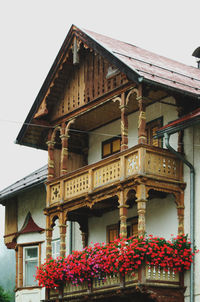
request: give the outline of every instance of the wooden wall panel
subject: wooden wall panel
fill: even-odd
[[[90,52],[85,56],[81,57],[79,65],[74,65],[66,82],[66,86],[62,95],[62,96],[55,106],[52,112],[51,120],[55,120],[92,101],[105,94],[110,92],[128,81],[125,75],[121,73],[118,73],[109,78],[107,77],[108,69],[112,67],[109,63],[100,56],[94,52]]]

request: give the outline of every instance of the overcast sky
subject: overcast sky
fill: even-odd
[[[1,85],[0,94],[1,109],[0,114],[0,137],[1,141],[0,158],[1,176],[0,191],[11,184],[47,163],[47,153],[14,144],[17,135],[36,97],[66,35],[72,24],[82,28],[89,29],[133,44],[190,65],[196,66],[195,59],[191,56],[194,49],[200,45],[200,0],[142,0],[138,1],[132,0],[119,1],[115,0],[103,0],[99,1],[79,0],[74,1],[60,0],[0,0],[0,37],[1,41],[0,54],[0,81]],[[2,236],[4,220],[4,211],[0,207],[0,236]]]

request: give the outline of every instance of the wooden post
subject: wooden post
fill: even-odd
[[[137,196],[136,202],[137,202],[138,220],[138,236],[144,236],[146,229],[146,223],[145,219],[146,213],[146,203],[147,199],[146,188],[145,184],[139,184],[137,187],[136,198]]]
[[[59,224],[60,232],[60,255],[61,257],[65,257],[66,251],[66,234],[67,224],[66,226],[65,216],[63,212],[61,212],[60,215],[61,215],[60,218],[60,226]]]
[[[119,196],[119,201],[120,205],[118,206],[119,210],[120,222],[120,237],[122,238],[126,238],[127,236],[127,211],[128,205],[125,204],[124,193],[123,189],[122,191],[121,189]]]
[[[48,180],[50,180],[54,178],[55,174],[54,158],[54,148],[55,142],[51,141],[47,141],[48,149]]]
[[[52,244],[51,246],[52,240],[52,232],[53,230],[50,223],[50,217],[48,214],[46,217],[46,259],[48,259],[52,257]]]
[[[64,134],[63,134],[60,136],[62,143],[61,160],[60,174],[61,176],[66,174],[67,172],[68,156],[68,142],[69,136]]]
[[[18,275],[18,287],[23,287],[23,248],[20,244],[18,247],[18,270],[19,268]]]
[[[122,93],[121,98],[121,103],[120,107],[121,111],[121,140],[122,138],[121,147],[121,151],[128,149],[128,119],[127,110],[128,106],[126,106],[126,104],[125,93]]]
[[[146,124],[146,109],[145,102],[142,95],[142,87],[140,86],[138,90],[139,96],[137,97],[139,109],[138,129],[138,144],[146,144],[147,142]]]

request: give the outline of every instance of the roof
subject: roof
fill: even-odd
[[[45,182],[47,178],[47,165],[46,165],[41,168],[33,172],[27,176],[19,180],[13,184],[9,186],[1,191],[0,192],[0,202],[2,205],[4,201],[9,198],[13,196],[14,196],[20,192],[28,189],[32,187],[40,184]]]
[[[164,133],[172,134],[180,130],[182,130],[190,126],[200,123],[200,107],[192,112],[178,119],[173,121],[159,129],[157,132],[156,138],[157,137],[163,137],[164,135]]]
[[[60,67],[71,44],[74,36],[81,40],[86,45],[94,50],[109,61],[113,65],[117,67],[120,71],[126,74],[129,79],[136,83],[145,82],[150,83],[157,86],[160,85],[164,87],[199,99],[200,95],[200,69],[183,64],[135,46],[88,30],[80,29],[73,25],[72,25],[47,76],[19,133],[16,140],[16,143],[27,145],[23,142],[23,138],[26,132],[28,126],[31,122],[38,108],[42,102],[56,74]]]
[[[190,66],[184,64],[176,61],[143,49],[134,45],[133,45],[98,34],[91,31],[85,30],[86,33],[98,43],[105,47],[107,49],[116,57],[126,65],[130,67],[134,72],[134,70],[145,80],[155,82],[194,94],[200,95],[200,69]]]

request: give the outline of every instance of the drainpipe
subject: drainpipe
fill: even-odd
[[[194,250],[194,236],[195,232],[194,215],[194,196],[195,188],[194,184],[195,176],[195,171],[193,165],[185,159],[182,155],[172,148],[172,147],[169,143],[170,136],[168,133],[164,133],[166,147],[174,154],[184,163],[189,167],[190,171],[190,231],[191,247],[193,252]],[[193,302],[194,300],[194,263],[191,263],[190,280],[190,302]]]
[[[72,221],[69,221],[69,254],[73,253],[72,252],[72,232],[73,234],[72,229]]]

